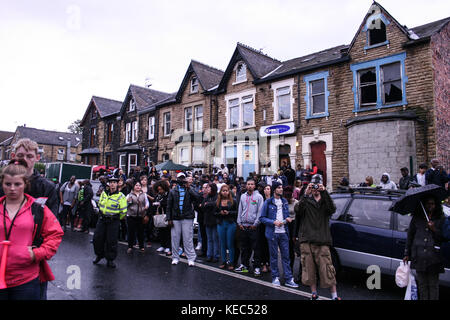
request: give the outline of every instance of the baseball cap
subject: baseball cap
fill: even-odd
[[[186,178],[186,175],[182,172],[181,172],[177,174],[177,178]]]

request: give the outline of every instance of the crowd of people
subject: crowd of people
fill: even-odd
[[[45,197],[44,223],[41,222],[44,238],[35,245],[32,229],[24,237],[23,248],[29,251],[31,265],[5,268],[6,289],[1,287],[2,277],[0,273],[0,299],[31,298],[46,299],[47,282],[55,279],[45,262],[55,253],[68,226],[74,231],[89,232],[96,205],[99,210],[93,241],[96,265],[105,258],[108,266],[115,269],[119,238],[128,242],[127,254],[132,254],[135,248],[140,252],[158,242],[157,252],[171,257],[171,265],[177,265],[181,258],[186,258],[189,266],[195,266],[196,257],[204,257],[207,263],[218,263],[219,268],[233,272],[251,274],[257,277],[270,272],[273,285],[297,288],[299,281],[310,287],[312,299],[318,299],[317,284],[330,289],[332,299],[339,300],[336,285],[336,273],[332,261],[330,249],[332,242],[329,221],[336,208],[323,183],[323,174],[314,163],[312,168],[293,170],[289,165],[283,165],[278,173],[270,176],[253,173],[245,180],[223,165],[211,174],[204,174],[198,171],[169,173],[165,171],[158,172],[154,166],[133,169],[127,177],[120,168],[100,175],[99,202],[93,201],[94,193],[90,180],[78,181],[74,175],[68,181],[54,186],[33,169],[34,163],[39,160],[37,145],[28,139],[18,142],[12,154],[13,158],[0,174],[0,210],[3,214],[0,227],[10,229],[0,240],[8,241],[15,216],[28,215],[35,217],[32,208],[36,198]],[[405,260],[412,260],[422,273],[419,281],[423,292],[431,292],[428,297],[435,297],[436,274],[443,270],[435,264],[430,269],[414,255],[417,236],[424,236],[423,232],[411,233],[423,227],[423,221],[418,218],[412,220],[405,252]],[[420,171],[412,178],[404,167],[398,187],[402,189],[429,184],[436,184],[448,189],[448,175],[434,158],[429,170],[426,165],[420,165]],[[425,205],[428,219],[426,231],[434,238],[443,222],[441,204],[426,200]],[[386,172],[377,187],[370,176],[361,186],[397,189]],[[301,258],[301,273],[293,270],[296,256]],[[23,287],[31,288],[28,296],[21,295]],[[422,287],[432,281],[433,289]],[[341,186],[348,186],[348,179],[343,179]],[[16,223],[26,223],[26,219],[17,219]],[[16,247],[11,247],[14,261]],[[12,241],[18,241],[13,232]],[[197,244],[193,235],[197,231]],[[279,270],[279,257],[283,271]]]

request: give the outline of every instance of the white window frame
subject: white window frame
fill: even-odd
[[[195,146],[194,145],[192,154],[193,160],[193,162],[199,162],[201,163],[205,161],[204,156],[205,158],[205,151],[203,147],[199,146]]]
[[[137,142],[138,138],[138,125],[137,120],[132,122],[132,143]]]
[[[148,119],[148,139],[151,140],[155,138],[155,118],[154,116],[150,116]]]
[[[180,147],[179,150],[179,163],[183,165],[189,165],[190,161],[190,147]]]
[[[273,122],[271,123],[280,123],[293,121],[293,116],[294,108],[293,108],[295,101],[293,96],[294,78],[290,78],[292,79],[282,80],[284,81],[275,82],[271,84],[271,89],[273,90],[273,94],[274,100],[272,103],[273,109],[274,110],[273,117]],[[287,87],[289,88],[290,96],[290,118],[286,119],[279,120],[279,114],[278,109],[279,111],[278,102],[278,90],[281,89],[285,88]]]
[[[197,77],[193,77],[191,80],[191,88],[190,92],[193,93],[198,93],[199,87],[199,82]]]
[[[163,113],[163,130],[164,136],[170,136],[171,134],[171,113],[170,111],[168,112]],[[168,122],[167,119],[167,115],[168,117]]]
[[[125,143],[127,144],[131,142],[130,139],[131,141],[131,124],[129,121],[127,124],[126,122],[125,137]]]
[[[193,125],[194,127],[194,131],[203,131],[203,121],[204,117],[203,112],[203,105],[196,105],[198,106],[194,106],[194,121]],[[201,107],[202,112],[201,113],[201,117],[199,117],[199,113],[198,111]]]
[[[136,167],[138,162],[138,155],[134,153],[130,153],[129,155],[128,153],[128,173],[127,173],[128,175],[131,169],[131,167]],[[132,156],[134,156],[136,160],[134,164],[131,163]]]
[[[244,62],[240,62],[236,64],[236,73],[235,84],[245,82],[247,81],[247,67],[245,63]],[[240,74],[238,73],[240,65],[241,67],[242,65],[242,69]]]
[[[193,130],[193,107],[191,106],[189,107],[184,108],[184,126],[185,132],[192,132]],[[190,118],[187,117],[188,112],[190,109]],[[190,121],[190,129],[188,129],[188,121]]]
[[[256,89],[248,90],[233,94],[225,95],[225,99],[227,107],[226,112],[227,127],[226,131],[242,129],[255,127],[255,111],[256,107],[255,102]],[[230,102],[235,100],[238,99],[239,116],[238,127],[234,128],[230,127],[231,116],[230,107]],[[252,109],[253,113],[252,116],[253,122],[251,125],[243,126],[244,107],[244,103],[252,101]]]
[[[129,112],[135,111],[136,107],[136,104],[133,98],[131,98],[130,101],[129,108]]]

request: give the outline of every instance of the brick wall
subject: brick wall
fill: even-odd
[[[449,52],[450,34],[450,24],[447,24],[441,31],[433,36],[431,40],[432,60],[434,84],[434,100],[436,120],[436,156],[447,171],[450,171],[450,112],[449,103],[450,99],[448,91],[450,84],[449,76],[450,72],[450,56]]]

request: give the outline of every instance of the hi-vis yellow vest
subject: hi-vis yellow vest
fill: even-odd
[[[127,208],[127,201],[125,196],[120,192],[109,195],[104,191],[101,195],[99,202],[99,210],[106,216],[114,216],[119,214],[121,220],[126,216]]]

